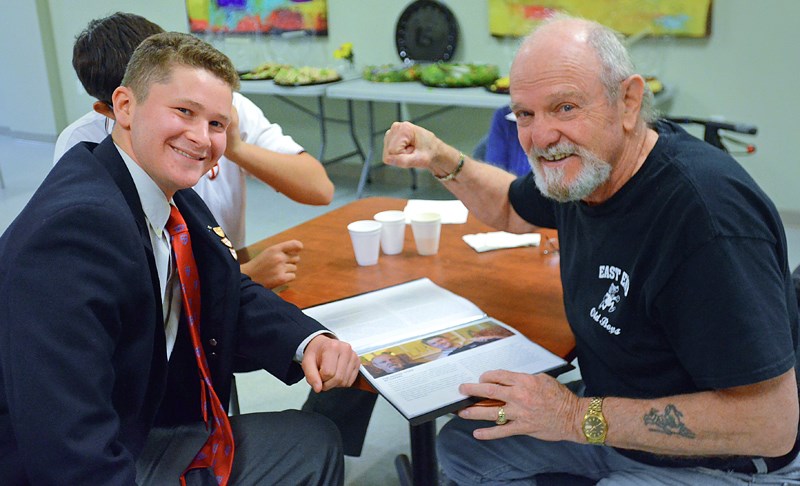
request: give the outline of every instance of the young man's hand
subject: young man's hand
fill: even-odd
[[[289,240],[284,242],[268,247],[251,260],[241,266],[241,271],[253,280],[267,288],[273,289],[290,282],[296,278],[297,266],[300,260],[299,254],[304,247],[299,240]]]
[[[304,371],[307,381],[316,393],[338,387],[347,387],[353,384],[358,374],[360,362],[359,358],[349,344],[326,335],[318,335],[309,342],[305,349],[301,365]]]

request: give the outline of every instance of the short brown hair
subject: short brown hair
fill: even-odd
[[[173,68],[178,65],[203,69],[210,72],[230,86],[232,90],[239,90],[239,77],[230,59],[211,45],[189,34],[173,32],[165,32],[148,37],[135,50],[128,64],[122,84],[132,90],[135,97],[141,102],[147,97],[150,86],[154,83],[164,83],[168,81]]]

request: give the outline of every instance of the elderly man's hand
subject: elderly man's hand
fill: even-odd
[[[316,393],[338,387],[347,387],[353,384],[359,371],[360,360],[349,344],[325,335],[318,335],[312,339],[306,347],[301,365],[304,371],[307,381]]]
[[[486,372],[482,375],[478,384],[462,384],[458,390],[465,395],[489,398],[504,402],[503,408],[507,420],[506,424],[474,430],[474,438],[485,440],[501,438],[513,435],[528,435],[547,441],[569,440],[580,441],[582,437],[578,426],[579,398],[551,376],[543,374],[532,375],[500,370]],[[459,416],[466,419],[497,421],[499,406],[472,406],[459,411]]]
[[[404,168],[423,168],[435,171],[434,167],[442,162],[446,163],[450,159],[458,160],[458,151],[447,145],[435,136],[432,132],[408,122],[395,122],[385,134],[384,141],[383,159],[386,164]]]

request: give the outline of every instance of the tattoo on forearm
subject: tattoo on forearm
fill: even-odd
[[[669,435],[677,435],[691,439],[695,438],[695,434],[690,430],[686,426],[681,420],[683,415],[674,405],[670,404],[665,407],[664,413],[660,415],[656,409],[652,408],[643,418],[644,424],[648,426],[650,431],[662,433]]]

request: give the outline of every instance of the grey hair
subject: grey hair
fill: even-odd
[[[629,53],[622,41],[622,35],[612,29],[597,22],[570,16],[561,12],[543,21],[540,26],[548,25],[562,20],[573,19],[582,20],[588,24],[588,31],[587,43],[595,52],[601,65],[600,80],[605,88],[607,99],[611,102],[615,102],[620,94],[620,83],[627,78],[636,73],[633,62]],[[648,85],[645,83],[644,94],[640,109],[640,117],[648,124],[652,124],[657,117],[653,104],[653,95]],[[534,37],[536,31],[529,36]]]

